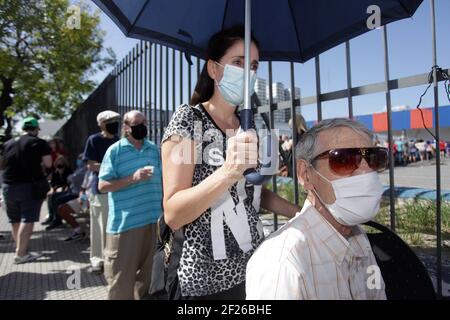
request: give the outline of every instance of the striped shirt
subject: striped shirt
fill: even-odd
[[[256,251],[249,261],[246,272],[246,289],[247,299],[280,299],[299,300],[322,299],[330,300],[345,299],[365,300],[378,299],[386,299],[384,282],[366,234],[359,226],[354,227],[353,234],[348,240],[335,230],[312,205],[307,199],[302,211],[298,214],[279,230],[271,235]]]
[[[127,187],[108,194],[109,213],[106,232],[115,234],[156,222],[162,211],[162,177],[161,162],[158,148],[155,144],[145,139],[143,144],[140,150],[136,149],[126,138],[122,138],[108,149],[103,159],[100,170],[99,175],[100,180],[108,181],[120,179],[132,175],[137,170],[149,165],[154,167],[153,176],[148,180],[133,184]]]

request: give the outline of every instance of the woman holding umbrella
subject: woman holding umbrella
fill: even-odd
[[[179,107],[166,130],[162,142],[162,153],[164,196],[164,220],[172,230],[183,229],[184,235],[181,256],[177,272],[181,299],[245,299],[245,270],[248,259],[264,238],[262,224],[258,216],[260,206],[272,212],[293,217],[299,208],[266,189],[246,182],[243,174],[246,170],[257,167],[257,137],[254,130],[243,132],[238,130],[241,125],[237,108],[244,101],[244,27],[236,26],[213,35],[210,40],[206,55],[206,61],[189,104]],[[252,38],[251,55],[252,82],[251,89],[253,89],[259,58],[258,42]]]

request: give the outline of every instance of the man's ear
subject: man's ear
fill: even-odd
[[[302,159],[297,161],[297,176],[298,180],[301,184],[305,190],[312,190],[313,186],[312,182],[310,178],[309,166],[311,166],[304,160]]]
[[[217,76],[216,66],[214,61],[210,59],[207,63],[207,70],[209,77],[213,79],[214,80],[216,80]]]

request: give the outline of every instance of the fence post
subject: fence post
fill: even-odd
[[[298,191],[298,181],[296,171],[296,159],[295,155],[296,155],[297,136],[297,130],[296,115],[295,92],[294,63],[290,61],[290,76],[291,98],[291,105],[292,127],[292,134],[293,144],[291,152],[292,152],[292,176],[294,183],[294,203],[298,206],[299,189]]]
[[[348,105],[348,109],[349,119],[353,119],[354,115],[353,114],[353,102],[351,89],[352,87],[351,66],[351,56],[350,45],[350,41],[346,41],[345,43],[346,53],[346,61],[347,81],[347,89]]]
[[[268,63],[269,82],[268,86],[269,90],[268,89],[269,99],[269,112],[270,129],[271,131],[274,127],[274,121],[273,100],[273,95],[272,88],[273,80],[272,67],[272,63],[270,60]],[[274,174],[274,176],[272,176],[272,191],[277,194],[277,178]],[[277,214],[273,214],[274,231],[278,230],[278,216]],[[275,151],[278,152],[278,150]]]
[[[388,45],[387,38],[387,27],[382,25],[382,37],[384,52],[384,61],[385,83],[385,89],[387,112],[388,137],[389,153],[389,165],[390,195],[390,226],[391,230],[395,231],[396,227],[395,222],[396,222],[395,207],[395,192],[394,167],[395,161],[393,155],[393,149],[394,143],[392,133],[392,110],[391,97],[389,83],[390,78],[389,65]]]
[[[153,116],[154,114],[153,121],[153,127],[154,141],[156,145],[157,143],[157,107],[156,109],[157,103],[157,89],[158,85],[157,80],[157,51],[158,45],[154,44],[154,75],[154,79],[153,83],[154,87],[154,91]]]
[[[159,144],[160,141],[162,137],[163,125],[163,46],[159,44],[159,85],[160,83],[159,90],[159,131],[157,143]]]
[[[437,262],[437,291],[439,296],[442,297],[442,264],[441,223],[441,179],[440,146],[439,144],[440,140],[439,105],[438,83],[437,72],[435,66],[433,69],[433,80],[434,102],[435,123],[436,149],[436,222],[436,230]],[[432,34],[432,65],[437,66],[436,32],[435,4],[434,0],[430,0],[431,12]]]
[[[183,90],[183,55],[181,51],[179,51],[179,59],[180,77],[180,84],[179,82],[180,88],[180,105],[184,103]]]
[[[175,65],[176,67],[176,61],[175,56],[176,52],[173,48],[172,50],[172,109],[172,113],[174,113],[176,104],[176,70]]]
[[[318,122],[322,121],[322,110],[321,91],[321,85],[320,66],[320,56],[316,56],[315,59],[315,69],[316,85],[317,113],[317,120]]]
[[[164,131],[167,126],[169,119],[169,49],[170,48],[166,47],[166,107],[164,117]],[[162,133],[161,131],[161,139],[162,137],[163,131]]]

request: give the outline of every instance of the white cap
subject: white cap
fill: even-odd
[[[98,125],[106,121],[113,120],[120,120],[120,114],[119,114],[116,112],[109,110],[105,110],[107,111],[100,112],[97,116],[97,121]]]

